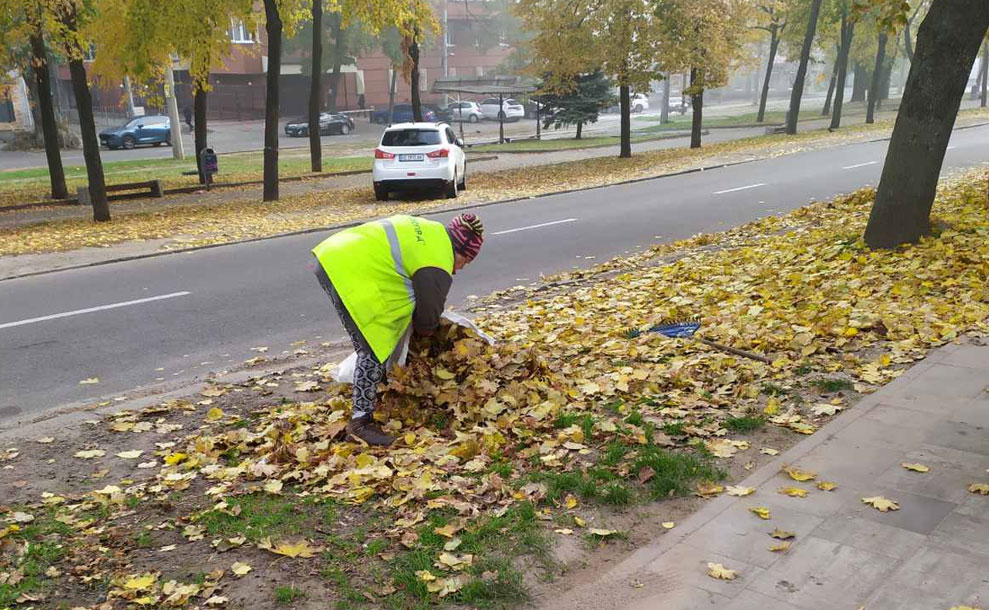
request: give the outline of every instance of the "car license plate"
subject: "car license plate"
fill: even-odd
[[[399,154],[399,161],[403,162],[420,161],[424,161],[424,154],[420,153],[414,154]]]

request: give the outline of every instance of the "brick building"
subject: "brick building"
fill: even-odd
[[[238,21],[231,21],[231,53],[210,76],[209,115],[211,119],[245,120],[262,118],[264,114],[267,61],[267,42],[263,27],[253,32]],[[484,0],[431,0],[437,17],[442,23],[445,10],[447,71],[449,75],[476,76],[493,74],[512,49],[498,39],[488,2]],[[362,100],[365,108],[387,106],[392,69],[391,61],[379,48],[357,58],[355,64],[343,66],[336,107],[340,110],[357,110]],[[309,93],[309,78],[304,75],[300,58],[283,56],[281,75],[280,112],[283,117],[306,115]],[[442,102],[442,96],[429,93],[436,78],[444,75],[444,47],[442,34],[423,45],[420,54],[420,88],[423,102]],[[124,89],[122,83],[108,83],[97,80],[93,87],[94,109],[99,117],[123,117],[125,113]],[[57,93],[62,108],[75,108],[67,66],[59,66]],[[175,75],[180,110],[192,103],[190,80],[186,71],[177,69]],[[395,97],[397,103],[410,101],[411,86],[398,76]],[[162,111],[143,98],[138,94],[134,102],[148,113]],[[331,79],[329,73],[323,77],[324,100],[328,100]]]

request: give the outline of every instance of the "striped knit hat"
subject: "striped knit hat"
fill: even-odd
[[[469,213],[463,213],[453,218],[446,226],[456,253],[462,254],[470,263],[477,255],[483,242],[483,225],[476,215]]]

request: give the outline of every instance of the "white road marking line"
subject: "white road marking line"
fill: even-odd
[[[99,306],[65,312],[34,318],[5,323],[0,324],[0,329],[15,327],[35,323],[95,312],[130,306],[184,296],[191,294],[189,291],[183,291],[168,294]]]
[[[491,235],[500,235],[550,226],[560,224],[574,222],[578,220],[577,218],[569,218],[561,220],[543,223],[506,230],[495,232]]]
[[[724,194],[738,191],[760,187],[766,185],[766,183],[758,183],[756,184],[748,185],[746,186],[729,189],[714,192],[715,195]]]
[[[853,169],[861,167],[873,165],[878,163],[878,161],[869,161],[871,162],[866,162],[852,165],[843,167],[843,170]]]

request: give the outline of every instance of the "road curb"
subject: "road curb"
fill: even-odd
[[[539,149],[529,149],[486,151],[478,151],[481,152],[488,152],[500,154],[537,154],[559,152],[565,152],[605,148],[619,144],[617,141],[615,144],[604,144],[573,148]],[[686,137],[690,135],[690,131],[683,131],[677,133],[637,140],[632,142],[632,144],[638,144],[650,142],[676,139]],[[709,135],[710,130],[704,130],[701,135]],[[553,137],[550,141],[557,139]],[[487,144],[480,146],[490,146]],[[558,138],[562,140],[565,138]]]
[[[354,227],[374,219],[363,219],[324,226],[303,229],[266,236],[159,252],[141,254],[21,274],[0,278],[0,282],[38,276],[111,264],[237,245],[320,232],[330,231]],[[589,191],[616,186],[632,184],[736,166],[769,159],[762,157],[688,169],[654,176],[638,178],[605,184],[563,190],[522,197],[484,202],[460,206],[452,205],[442,206],[426,211],[425,215],[441,214],[456,210],[466,210],[479,209],[492,206],[579,192]],[[891,137],[883,137],[841,144],[836,147],[888,141]],[[957,131],[989,125],[989,121],[958,127]]]

